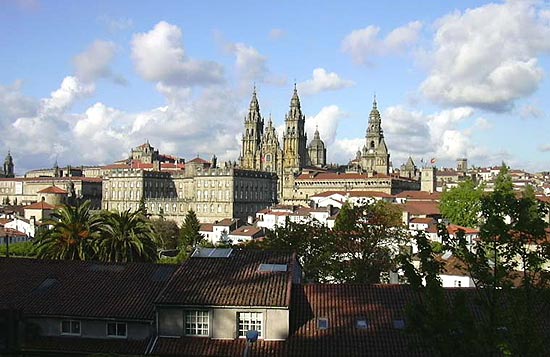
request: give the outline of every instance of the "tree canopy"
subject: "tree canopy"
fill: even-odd
[[[442,216],[450,221],[451,223],[466,227],[478,227],[479,223],[481,206],[481,199],[483,195],[483,186],[476,185],[470,178],[461,182],[455,187],[443,192],[439,206]]]
[[[439,231],[445,244],[443,248],[456,256],[464,263],[464,270],[473,280],[476,288],[468,300],[464,292],[455,294],[453,299],[449,299],[441,285],[438,275],[441,271],[441,265],[437,263],[433,251],[422,235],[417,238],[419,249],[420,269],[413,268],[410,257],[402,258],[403,268],[411,286],[420,293],[421,298],[409,307],[407,317],[410,323],[409,330],[418,336],[426,348],[433,348],[441,355],[500,355],[541,356],[549,354],[545,347],[546,336],[543,326],[547,326],[543,312],[548,308],[550,280],[549,273],[543,268],[550,263],[550,246],[546,236],[545,207],[539,204],[529,190],[521,197],[515,196],[508,169],[504,165],[495,181],[494,191],[481,197],[479,240],[469,243],[462,232],[451,238],[443,225]],[[457,340],[462,341],[462,345],[457,345]]]

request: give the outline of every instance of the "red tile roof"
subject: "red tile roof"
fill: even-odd
[[[213,232],[213,224],[207,223],[202,223],[204,224],[200,224],[200,226],[199,231],[209,232]]]
[[[428,200],[439,201],[441,197],[441,193],[437,192],[429,193],[430,192],[420,191],[403,191],[394,196],[397,198],[406,198],[412,200]]]
[[[437,202],[423,201],[409,201],[404,204],[399,205],[404,211],[408,212],[413,215],[440,215],[439,205]]]
[[[206,160],[199,157],[197,157],[193,159],[188,162],[194,163],[205,164],[209,164],[210,162]]]
[[[456,234],[460,230],[464,231],[465,234],[479,234],[480,231],[477,229],[465,227],[453,224],[449,224],[447,227],[449,234]]]
[[[293,267],[297,262],[295,256],[289,253],[246,250],[238,250],[234,249],[228,258],[204,258],[192,257],[183,263],[174,274],[155,302],[162,304],[183,305],[238,306],[262,306],[287,307],[290,302],[290,289]],[[259,264],[287,264],[288,268],[286,272],[263,273],[258,271]]]
[[[58,194],[66,194],[69,192],[57,186],[50,186],[37,192],[37,193],[41,193]]]
[[[412,218],[410,221],[410,223],[414,223],[427,224],[433,223],[436,221],[432,218],[423,218],[415,217],[417,218]]]
[[[25,208],[23,209],[30,209],[49,210],[54,210],[55,208],[56,207],[44,201],[40,201],[23,207]]]
[[[2,287],[0,291],[0,309],[9,306],[15,309],[21,309],[25,315],[46,315],[81,317],[153,320],[154,316],[153,301],[178,266],[141,263],[113,264],[76,261],[30,259],[18,258],[0,258],[0,274],[2,278]],[[51,286],[44,286],[49,281]]]
[[[246,236],[252,237],[261,232],[263,230],[262,229],[252,226],[241,226],[235,230],[230,233],[231,235]]]

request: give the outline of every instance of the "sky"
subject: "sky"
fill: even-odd
[[[507,165],[533,172],[550,170],[550,55],[550,1],[442,1],[438,0],[374,2],[366,1],[146,1],[0,0],[0,155],[12,152],[16,174],[55,165],[102,165],[128,157],[131,148],[148,141],[161,152],[186,158],[217,156],[219,161],[239,159],[244,120],[255,85],[263,118],[273,120],[282,142],[282,128],[296,82],[310,141],[317,127],[327,148],[327,162],[346,164],[364,144],[369,114],[375,94],[393,167],[399,167],[410,155],[417,165],[435,158],[437,167],[455,167],[457,158],[466,157],[471,166]]]

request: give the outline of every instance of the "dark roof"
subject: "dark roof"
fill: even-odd
[[[288,307],[290,302],[290,288],[294,264],[297,264],[295,256],[290,253],[258,251],[244,250],[233,250],[230,256],[226,258],[206,258],[192,257],[183,263],[173,275],[166,287],[163,289],[156,302],[160,304],[222,306],[259,306]],[[258,272],[259,264],[287,264],[287,272]]]
[[[394,328],[394,320],[404,319],[404,306],[413,299],[413,292],[408,286],[402,285],[331,284],[306,284],[295,286],[292,297],[291,318],[291,335],[289,339],[288,354],[296,356],[417,356],[426,354],[411,348],[411,337],[402,330]],[[318,318],[328,318],[328,328],[323,330],[318,328]],[[362,329],[356,327],[358,318],[368,320],[369,327]]]
[[[0,308],[10,307],[21,310],[24,314],[35,315],[58,315],[79,317],[116,318],[144,320],[152,320],[154,316],[153,301],[178,266],[141,263],[116,264],[75,261],[49,260],[14,258],[0,258],[0,274],[2,281],[0,288]]]
[[[33,336],[27,339],[22,347],[22,350],[30,352],[36,351],[43,354],[46,350],[50,356],[54,353],[69,353],[73,355],[77,353],[86,355],[100,353],[111,354],[134,355],[144,355],[150,339],[137,340],[125,339],[103,339],[66,336],[49,337],[39,336],[41,337]]]
[[[270,341],[258,340],[252,347],[252,356],[427,356],[426,351],[421,351],[411,345],[412,337],[404,331],[393,328],[394,319],[404,319],[404,306],[413,299],[413,291],[405,285],[305,284],[293,286],[290,316],[290,337],[285,341]],[[161,355],[198,356],[237,356],[243,353],[246,343],[245,339],[217,340],[201,338],[184,337],[182,338],[159,338],[152,352]],[[370,326],[362,330],[356,327],[358,317],[367,320]],[[328,328],[324,330],[318,328],[318,318],[328,318]]]

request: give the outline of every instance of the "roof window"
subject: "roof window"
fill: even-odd
[[[287,265],[285,264],[260,264],[259,269],[257,269],[261,272],[286,272],[287,270]]]
[[[329,328],[329,323],[328,318],[324,317],[321,317],[317,319],[317,325],[318,329],[325,330]]]
[[[201,248],[196,248],[191,257],[196,258],[228,258],[231,254],[233,249],[229,248],[205,248],[199,247]]]
[[[361,318],[356,320],[356,327],[359,329],[365,329],[369,327],[369,321],[367,319]]]

